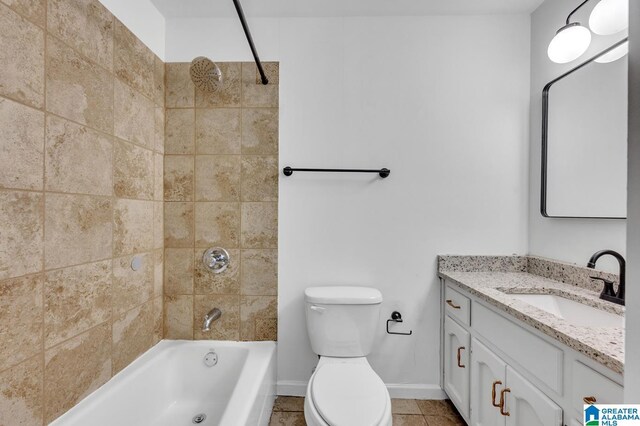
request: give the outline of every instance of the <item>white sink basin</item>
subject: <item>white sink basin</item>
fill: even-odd
[[[560,296],[544,294],[510,294],[510,296],[565,320],[577,326],[600,327],[624,327],[624,317],[595,308]]]

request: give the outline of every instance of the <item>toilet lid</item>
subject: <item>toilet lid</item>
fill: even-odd
[[[367,426],[378,425],[382,419],[386,408],[388,396],[385,385],[369,365],[348,363],[325,364],[315,373],[311,387],[311,392],[315,407],[324,420],[331,426]]]

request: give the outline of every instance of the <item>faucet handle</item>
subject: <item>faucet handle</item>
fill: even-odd
[[[612,296],[616,296],[614,289],[614,282],[600,277],[590,276],[590,279],[602,281],[604,283],[604,287],[602,292],[601,295]]]

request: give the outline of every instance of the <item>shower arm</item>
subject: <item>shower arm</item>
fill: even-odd
[[[256,64],[261,77],[261,81],[263,85],[268,85],[268,80],[265,74],[262,64],[260,60],[253,41],[249,28],[247,24],[243,10],[239,0],[233,0],[234,4],[243,28],[245,34],[254,58]]]

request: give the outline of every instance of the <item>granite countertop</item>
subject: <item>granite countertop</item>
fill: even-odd
[[[599,299],[599,293],[582,287],[565,283],[527,272],[513,272],[509,271],[497,272],[464,272],[441,270],[439,276],[453,283],[491,305],[509,314],[551,337],[618,373],[622,374],[624,367],[624,328],[578,326],[517,299],[509,294],[551,294],[561,296],[615,314],[624,315],[624,307]]]

